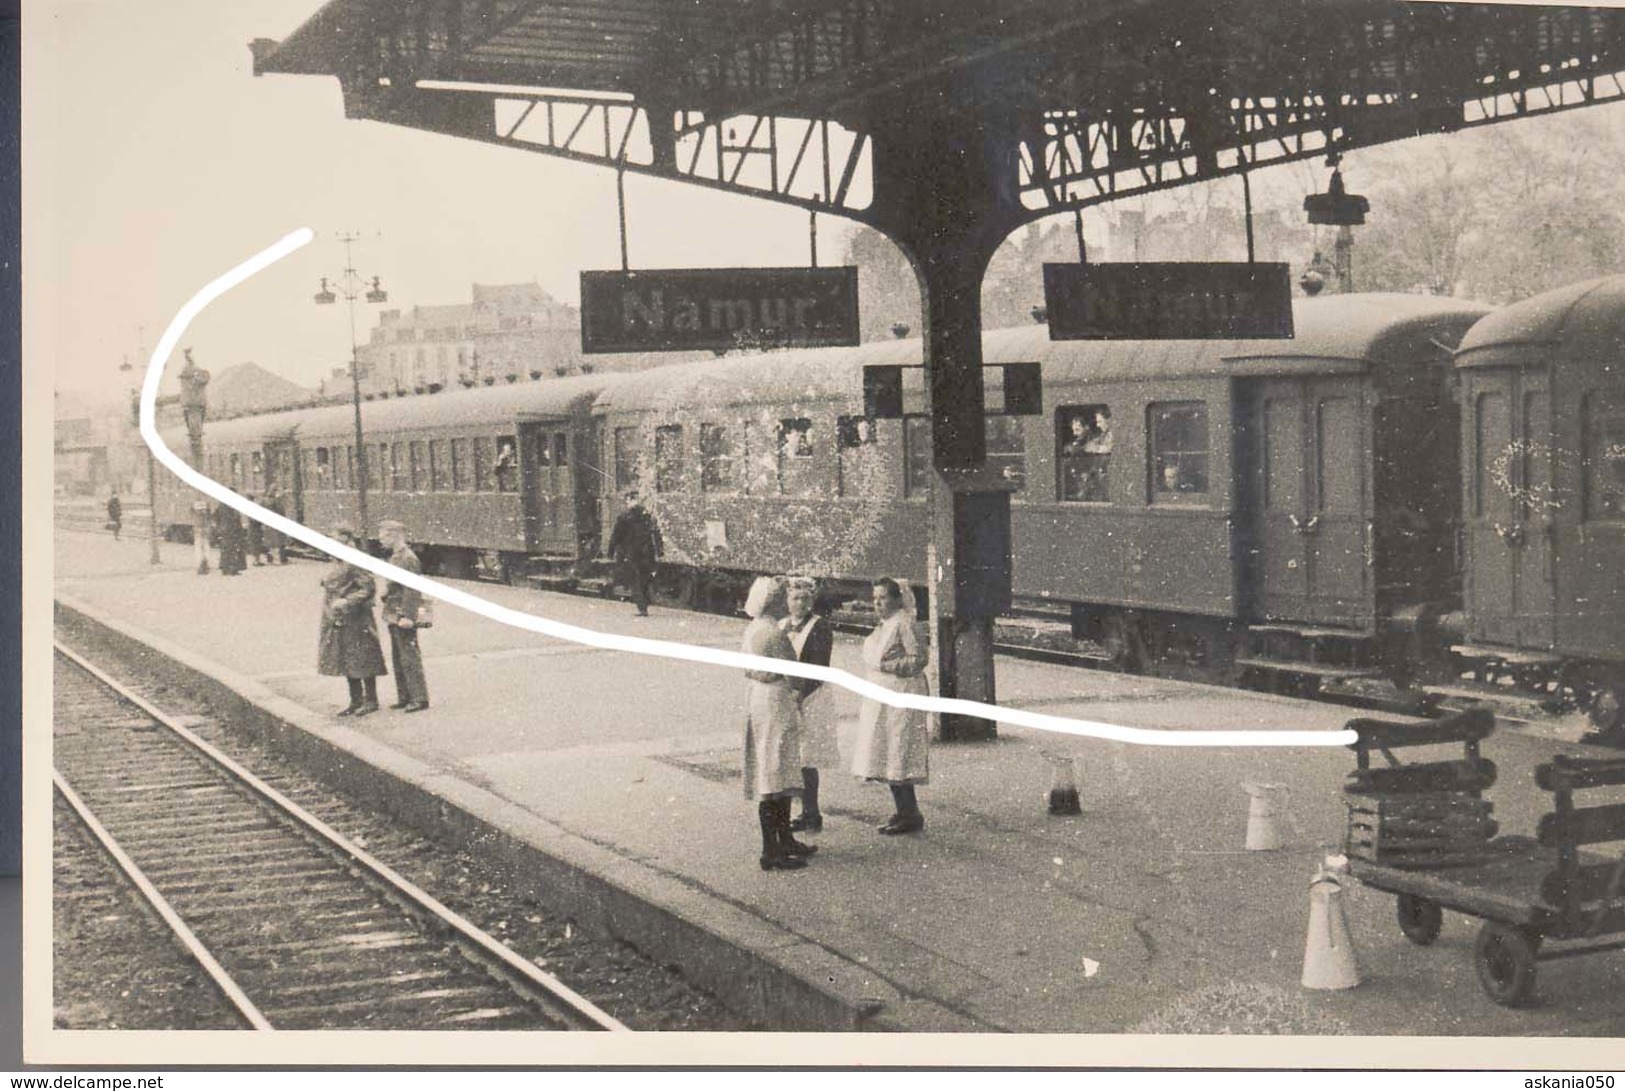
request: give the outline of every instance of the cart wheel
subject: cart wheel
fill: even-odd
[[[1429,946],[1440,936],[1442,924],[1442,910],[1438,903],[1413,894],[1402,893],[1397,896],[1397,916],[1401,931],[1409,941],[1418,946]]]
[[[1498,1004],[1507,1007],[1525,1006],[1533,998],[1536,973],[1536,954],[1539,939],[1521,929],[1494,922],[1486,922],[1479,933],[1475,945],[1475,964],[1482,987],[1488,996]]]

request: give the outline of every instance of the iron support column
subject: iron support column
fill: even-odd
[[[936,570],[927,574],[927,584],[936,600],[937,626],[932,636],[941,696],[991,703],[996,701],[993,643],[994,619],[1008,607],[1010,591],[1009,485],[986,471],[980,301],[982,277],[992,253],[1018,221],[1014,194],[1001,191],[1003,179],[1015,176],[1005,156],[1013,150],[1012,127],[984,114],[924,111],[901,102],[889,115],[901,123],[875,136],[874,203],[869,220],[887,232],[909,255],[920,283],[923,345],[936,476],[932,507]],[[943,741],[987,740],[995,736],[994,721],[947,713],[940,718]]]

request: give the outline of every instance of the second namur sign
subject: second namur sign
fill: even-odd
[[[1136,340],[1185,339],[1285,339],[1293,337],[1289,267],[1284,263],[1173,263],[1045,264],[1043,272],[1051,340],[1131,339]]]
[[[757,268],[621,271],[586,271],[581,274],[583,352],[588,353],[706,350],[791,346],[850,346],[859,344],[857,273],[855,266],[824,268]]]

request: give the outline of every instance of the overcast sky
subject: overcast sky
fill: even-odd
[[[349,358],[345,309],[313,304],[318,278],[343,269],[343,247],[330,240],[342,230],[370,236],[355,252],[358,271],[382,276],[392,306],[467,301],[471,283],[537,281],[554,296],[575,303],[579,271],[620,265],[612,171],[369,122],[345,121],[336,79],[253,75],[247,42],[255,37],[283,38],[320,8],[320,0],[148,0],[60,0],[31,12],[31,46],[52,50],[58,68],[58,109],[51,140],[30,132],[30,154],[54,157],[57,243],[59,387],[83,390],[129,381],[116,370],[124,354],[136,356],[138,327],[144,324],[149,349],[179,306],[205,282],[296,227],[312,227],[319,240],[205,311],[187,338],[201,364],[217,370],[250,359],[307,385]],[[627,176],[630,249],[634,266],[748,265],[806,261],[807,214],[768,202]],[[825,260],[838,253],[844,226],[823,217]],[[375,321],[374,307],[357,309],[361,338]]]

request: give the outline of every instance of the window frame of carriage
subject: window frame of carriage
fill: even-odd
[[[1212,472],[1214,460],[1212,416],[1209,398],[1179,398],[1147,401],[1144,407],[1147,505],[1191,507],[1212,506],[1214,494]],[[1204,442],[1201,449],[1164,451],[1157,428],[1157,414],[1161,411],[1193,409],[1199,410]],[[1168,454],[1180,459],[1201,458],[1203,489],[1183,492],[1163,489],[1161,485],[1163,457]],[[1183,467],[1183,460],[1176,465]]]
[[[1606,451],[1596,448],[1599,437],[1606,442],[1609,437],[1597,435],[1600,423],[1613,424],[1621,444],[1625,446],[1625,388],[1598,386],[1586,390],[1582,393],[1579,417],[1580,426],[1582,517],[1584,522],[1617,525],[1625,523],[1625,479],[1611,492],[1617,499],[1618,509],[1611,512],[1599,511],[1599,492],[1610,491],[1598,485],[1604,485],[1605,463],[1625,462],[1625,450],[1615,459],[1605,458]]]
[[[653,490],[659,494],[675,493],[684,491],[685,452],[683,435],[684,429],[681,423],[669,422],[655,426],[653,433]]]
[[[901,421],[902,435],[902,464],[901,471],[904,500],[909,501],[923,501],[930,496],[934,474],[934,454],[931,442],[931,423],[928,413],[904,414]],[[1020,468],[1015,476],[1003,475],[1017,483],[1012,495],[1012,502],[1024,502],[1028,475],[1028,439],[1023,417],[988,412],[984,417],[984,440],[992,440],[995,434],[1008,428],[1020,440],[1014,449],[1001,449],[989,445],[985,446],[987,461],[984,465],[998,465],[1002,459]],[[917,486],[915,479],[920,476],[919,453],[915,451],[916,435],[925,436],[923,477]]]
[[[718,495],[737,494],[741,488],[737,470],[744,458],[732,438],[729,422],[703,422],[699,423],[700,491],[705,494]],[[724,472],[715,472],[719,465]]]
[[[1110,402],[1058,405],[1054,411],[1054,482],[1056,503],[1070,506],[1107,507],[1114,505],[1111,470],[1118,452],[1115,428],[1113,432],[1113,450],[1102,455],[1085,455],[1080,457],[1107,459],[1103,471],[1103,496],[1094,499],[1087,496],[1069,497],[1067,493],[1067,472],[1069,468],[1069,458],[1064,451],[1071,438],[1070,421],[1079,417],[1104,412],[1109,419],[1114,416]]]

